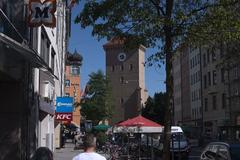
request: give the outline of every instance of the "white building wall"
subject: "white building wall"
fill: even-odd
[[[53,72],[55,76],[50,79],[54,82],[53,87],[53,101],[50,106],[55,106],[56,97],[64,95],[64,82],[65,60],[65,56],[67,48],[66,43],[66,6],[65,1],[58,0],[57,10],[55,14],[57,23],[55,28],[44,27],[40,27],[36,28],[38,37],[37,42],[37,50],[39,57],[41,54],[41,42],[42,44],[41,35],[44,29],[50,42],[49,61],[49,67],[51,67],[51,57],[52,48],[56,54],[54,58],[54,68]],[[38,147],[48,147],[54,151],[55,145],[55,135],[54,116],[50,114],[46,113],[45,117],[38,122],[38,126],[36,132],[39,138],[38,141]],[[41,96],[40,90],[42,86],[42,82],[40,82],[40,77],[41,75],[39,69],[35,69],[34,73],[34,91]],[[61,133],[57,133],[58,135]],[[58,147],[59,145],[55,146]]]

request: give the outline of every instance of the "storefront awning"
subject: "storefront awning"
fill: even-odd
[[[54,115],[55,113],[55,109],[54,105],[46,102],[42,99],[40,99],[40,105],[39,103],[40,110],[49,114]]]
[[[41,69],[45,71],[48,71],[51,75],[57,79],[59,78],[55,76],[51,68],[46,63],[37,53],[37,52],[30,48],[25,44],[21,44],[18,42],[9,37],[2,33],[0,33],[0,43],[3,43],[6,47],[15,51],[14,54],[19,54],[16,56],[20,56],[25,60],[30,63],[32,67]]]

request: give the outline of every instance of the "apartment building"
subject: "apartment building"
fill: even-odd
[[[189,53],[190,51],[189,58],[190,78],[190,82],[191,104],[191,117],[192,125],[197,127],[201,127],[202,125],[202,113],[201,94],[201,58],[200,60],[201,49],[198,47],[191,47],[193,46],[189,47]]]
[[[173,83],[173,94],[174,106],[173,110],[174,114],[174,124],[177,125],[182,124],[183,118],[182,107],[181,98],[181,57],[180,59],[181,53],[179,52],[174,56],[173,65]]]
[[[190,99],[190,82],[189,75],[190,77],[189,66],[189,52],[188,47],[184,46],[182,46],[174,56],[173,65],[173,81],[174,85],[173,89],[174,105],[174,119],[175,125],[191,125],[191,108]]]
[[[205,135],[210,137],[212,138],[216,138],[220,132],[220,127],[224,126],[226,121],[229,117],[227,112],[226,101],[226,96],[228,92],[227,88],[224,82],[224,75],[223,68],[219,67],[218,66],[219,63],[222,57],[222,52],[221,54],[220,50],[213,46],[203,46],[202,48],[201,46],[202,66],[202,93],[203,111],[203,115],[204,131]]]
[[[0,119],[4,129],[0,134],[0,153],[1,151],[0,159],[5,160],[13,159],[16,160],[28,160],[36,149],[41,146],[46,146],[53,150],[54,148],[54,104],[56,96],[63,94],[64,80],[64,59],[67,46],[68,34],[67,25],[69,25],[69,16],[66,1],[58,1],[58,12],[61,7],[64,10],[63,15],[56,14],[58,24],[56,28],[38,27],[32,28],[27,25],[27,21],[28,5],[27,1],[21,0],[12,0],[6,1],[0,1],[0,90],[1,104]],[[62,42],[58,44],[57,40]]]

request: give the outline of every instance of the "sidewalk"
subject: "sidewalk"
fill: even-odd
[[[66,143],[65,146],[65,148],[57,149],[55,150],[54,155],[54,160],[72,160],[72,158],[82,152],[84,151],[82,150],[74,150],[74,144],[72,143]]]

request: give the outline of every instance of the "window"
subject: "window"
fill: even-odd
[[[124,66],[122,64],[120,67],[121,72],[122,71],[124,70]]]
[[[234,78],[237,79],[238,77],[238,68],[236,67],[233,69],[234,73]]]
[[[124,103],[124,99],[122,98],[120,98],[120,104],[123,104]]]
[[[198,71],[198,81],[201,81],[201,73],[202,72]]]
[[[217,108],[217,99],[215,94],[213,97],[212,95],[212,102],[213,110],[216,110]]]
[[[70,87],[70,80],[65,80],[65,87]]]
[[[50,62],[49,61],[50,47],[50,43],[48,39],[45,37],[47,37],[45,32],[42,32],[41,35],[41,44],[40,57],[49,65]]]
[[[113,64],[111,67],[111,71],[114,72],[115,68],[115,66]]]
[[[71,65],[71,74],[74,75],[80,75],[80,66],[73,65],[72,67]]]
[[[200,54],[198,54],[198,64],[200,64]]]
[[[197,56],[195,56],[195,67],[197,64]]]
[[[193,91],[191,95],[193,95],[191,97],[193,98],[191,98],[193,102],[194,100],[193,93]]]
[[[209,64],[210,60],[210,50],[208,48],[207,53],[207,61]]]
[[[222,95],[222,107],[223,109],[226,108],[226,94],[224,92]]]
[[[132,71],[133,69],[133,64],[130,64],[129,66],[129,70]]]
[[[224,68],[221,68],[221,82],[225,82],[225,72]]]
[[[201,89],[199,89],[199,101],[201,98]]]
[[[120,80],[120,81],[123,85],[124,81],[124,77],[121,77]]]
[[[52,47],[51,54],[51,68],[54,73],[54,69],[55,57],[56,54],[53,48]]]
[[[204,87],[206,90],[207,86],[207,77],[208,76],[204,75]]]
[[[216,70],[213,70],[213,77],[212,75],[213,81],[213,85],[216,85],[217,81],[216,83]]]
[[[204,54],[203,57],[203,65],[205,68],[206,64],[206,54]]]
[[[208,72],[208,85],[211,86],[211,72]]]
[[[216,54],[214,48],[212,51],[212,60],[213,62],[216,61]]]
[[[205,108],[205,112],[208,111],[208,99],[206,97],[204,100]]]

